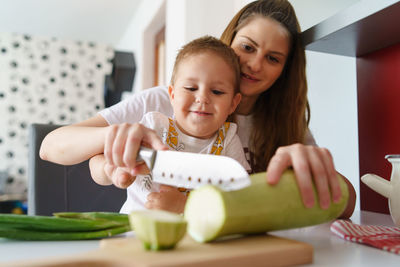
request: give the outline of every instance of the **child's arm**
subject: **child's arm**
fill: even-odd
[[[43,160],[46,160],[60,164],[67,165],[77,164],[99,154],[104,154],[106,161],[110,164],[119,167],[127,167],[133,170],[137,165],[136,160],[136,156],[143,141],[154,149],[166,149],[166,147],[154,131],[140,124],[121,124],[109,125],[100,115],[77,124],[61,127],[49,133],[44,139],[41,145],[40,156]]]
[[[187,198],[187,196],[182,193],[177,188],[165,185],[160,185],[160,192],[153,192],[148,195],[147,200],[148,200],[145,204],[146,209],[159,209],[181,214],[179,213],[183,213],[185,205]]]
[[[103,153],[104,147],[104,142],[108,125],[104,118],[99,115],[83,122],[58,128],[48,134],[42,142],[40,150],[40,156],[42,159],[64,165],[70,165],[82,162],[98,154]]]

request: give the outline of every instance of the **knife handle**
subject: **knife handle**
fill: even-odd
[[[150,170],[154,169],[153,168],[156,156],[156,150],[141,146],[137,156],[136,159],[137,162],[144,161],[147,165]]]

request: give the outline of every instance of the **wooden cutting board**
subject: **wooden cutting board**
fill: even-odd
[[[218,266],[228,266],[232,267],[239,266],[285,266],[312,263],[313,255],[313,249],[311,245],[301,242],[278,237],[271,235],[255,235],[245,237],[223,240],[205,244],[197,243],[187,236],[179,243],[175,249],[157,252],[144,250],[141,242],[134,237],[114,238],[101,240],[99,250],[94,251],[70,257],[44,260],[30,262],[25,264],[21,262],[11,266],[46,266],[63,267],[76,266],[125,267],[129,266],[142,267],[154,267],[205,266],[209,267]]]

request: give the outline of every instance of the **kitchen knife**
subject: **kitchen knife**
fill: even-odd
[[[137,157],[137,161],[144,161],[152,173],[152,178],[155,182],[172,186],[193,189],[203,185],[209,184],[217,186],[226,191],[237,190],[250,185],[251,181],[247,172],[239,162],[229,157],[218,155],[203,154],[186,152],[153,150],[142,146]]]

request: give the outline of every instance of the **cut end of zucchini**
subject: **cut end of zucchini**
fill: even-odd
[[[145,249],[150,250],[157,250],[172,249],[182,239],[186,232],[186,222],[182,216],[178,214],[161,210],[142,210],[132,212],[129,216],[130,224],[136,235],[143,243]]]
[[[225,205],[218,188],[210,185],[210,186],[207,185],[191,192],[188,199],[185,207],[184,216],[188,224],[188,232],[191,237],[198,242],[207,242],[216,238],[219,234],[224,225],[226,213],[225,209]]]

